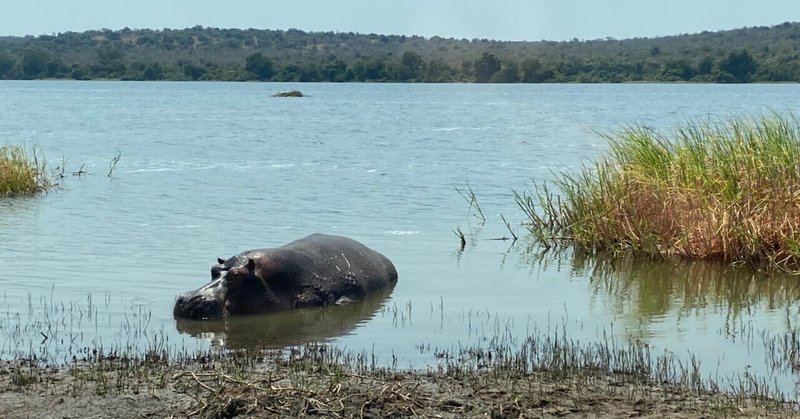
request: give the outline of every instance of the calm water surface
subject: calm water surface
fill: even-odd
[[[635,123],[665,130],[687,120],[798,110],[800,85],[433,85],[63,82],[0,82],[0,143],[39,145],[50,167],[67,166],[61,188],[42,197],[0,200],[0,253],[3,265],[0,325],[0,357],[9,358],[33,351],[63,360],[86,347],[123,347],[161,339],[179,348],[233,347],[258,342],[281,346],[317,340],[376,354],[380,362],[415,368],[435,364],[434,350],[484,343],[499,335],[522,338],[532,331],[564,326],[573,338],[592,342],[604,333],[645,342],[657,352],[696,353],[709,376],[726,377],[748,370],[761,374],[794,398],[795,375],[770,373],[762,339],[792,329],[800,311],[796,277],[768,278],[708,265],[590,260],[561,255],[538,258],[524,244],[489,239],[510,235],[499,216],[503,214],[520,234],[522,215],[514,203],[512,189],[523,190],[557,172],[575,170],[601,156],[607,145],[601,134]],[[171,314],[175,295],[207,282],[212,262],[247,249],[281,245],[316,231],[351,236],[389,256],[401,275],[394,291],[354,306],[236,319],[226,323],[179,322]],[[453,186],[474,189],[487,221],[482,225]],[[309,98],[273,99],[271,93],[300,88]],[[460,253],[455,228],[467,232],[468,247]],[[123,155],[111,178],[106,176],[112,156]],[[70,176],[84,164],[88,176]]]

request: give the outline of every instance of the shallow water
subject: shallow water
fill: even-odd
[[[60,188],[41,197],[0,200],[0,250],[3,266],[0,318],[0,356],[7,358],[37,351],[60,361],[94,346],[140,348],[156,342],[187,349],[258,344],[278,346],[319,339],[375,355],[379,362],[420,368],[436,363],[434,351],[484,344],[493,338],[520,339],[535,330],[562,328],[577,340],[592,341],[607,333],[644,342],[656,351],[698,355],[706,375],[725,378],[746,371],[763,375],[793,398],[796,375],[770,370],[763,341],[791,330],[799,313],[798,288],[795,277],[772,277],[705,264],[589,259],[567,253],[540,257],[525,244],[491,239],[510,235],[500,217],[502,213],[522,235],[521,216],[512,194],[563,170],[576,170],[602,155],[607,145],[601,134],[635,123],[659,129],[673,127],[685,120],[796,111],[799,85],[454,85],[59,82],[0,82],[0,143],[39,145],[51,168],[67,163]],[[355,306],[251,318],[198,325],[174,320],[171,313],[175,295],[203,285],[215,260],[249,249],[281,245],[314,232],[347,235],[387,255],[395,264],[401,278],[392,293]],[[454,187],[474,189],[487,222],[482,224]],[[306,98],[271,98],[273,92],[301,89]],[[461,252],[453,229],[467,232],[468,246]],[[122,159],[108,178],[109,162],[119,152]],[[86,176],[71,176],[85,164]]]

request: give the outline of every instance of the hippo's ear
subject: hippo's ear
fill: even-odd
[[[218,256],[217,260],[219,264],[224,264],[225,260],[219,257]]]
[[[248,261],[247,267],[249,272],[252,274],[255,272],[255,268],[256,268],[255,262],[253,258],[249,258]]]

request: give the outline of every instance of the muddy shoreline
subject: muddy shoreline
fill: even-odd
[[[445,366],[419,371],[405,371],[367,367],[364,362],[342,361],[341,357],[328,355],[336,349],[321,346],[301,351],[273,351],[255,356],[243,354],[213,355],[171,360],[152,354],[139,358],[105,357],[64,366],[45,366],[26,360],[7,361],[0,364],[0,418],[96,418],[119,417],[133,418],[326,417],[380,418],[389,417],[430,417],[451,418],[474,417],[508,418],[527,417],[584,417],[607,418],[634,417],[795,417],[799,414],[792,406],[767,398],[693,390],[670,384],[656,384],[648,377],[580,369],[569,372],[542,371],[522,372],[499,368],[480,371]]]

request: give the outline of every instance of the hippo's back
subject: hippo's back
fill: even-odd
[[[390,260],[380,253],[355,240],[346,237],[316,233],[292,242],[278,249],[289,251],[302,260],[303,270],[311,274],[304,280],[312,282],[317,281],[326,282],[344,276],[352,278],[360,283],[366,292],[370,292],[396,282],[398,277],[396,269]]]

